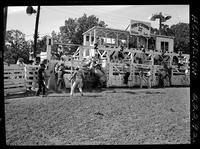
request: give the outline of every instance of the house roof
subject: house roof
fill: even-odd
[[[111,31],[122,32],[130,35],[130,32],[125,30],[116,29],[110,28],[106,28],[98,26],[95,26],[91,28],[82,34],[83,35],[84,35],[95,29],[102,29]],[[158,37],[169,38],[173,39],[176,38],[172,36],[160,35],[154,34],[150,34],[151,37]]]
[[[82,34],[83,35],[84,35],[91,31],[95,29],[102,29],[112,31],[121,32],[129,34],[129,31],[122,30],[118,29],[108,28],[101,27],[99,26],[95,26],[93,27]]]

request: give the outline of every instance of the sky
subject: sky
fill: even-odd
[[[149,21],[149,17],[153,14],[161,12],[164,14],[172,16],[172,18],[165,23],[170,26],[181,22],[185,23],[189,23],[189,5],[104,5],[98,6],[92,5],[94,6],[41,6],[39,22],[38,31],[41,36],[46,35],[51,35],[52,31],[59,32],[59,28],[64,25],[65,20],[69,18],[77,18],[82,17],[84,13],[88,15],[94,15],[106,23],[108,28],[120,29],[125,30],[128,26],[130,24],[130,20],[136,20],[150,22],[153,28],[158,28],[159,25],[158,20],[154,21]],[[26,7],[22,6],[23,7],[17,6],[8,7],[7,22],[7,26],[6,30],[16,29],[19,30],[26,35],[26,40],[32,39],[33,41],[33,37],[35,26],[36,14],[28,15],[26,13]],[[34,5],[33,8],[38,9]]]

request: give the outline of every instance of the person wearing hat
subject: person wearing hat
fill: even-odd
[[[45,64],[41,63],[43,64],[40,64],[40,66],[38,70],[38,83],[39,87],[36,93],[36,96],[39,96],[41,91],[42,91],[43,95],[44,98],[46,92],[45,89],[46,91],[45,80],[45,76],[44,78],[45,74],[44,75],[45,71],[44,73],[45,69]]]
[[[58,69],[57,74],[57,84],[58,90],[59,92],[61,88],[64,81],[63,77],[64,73],[64,63],[61,63],[61,64]]]
[[[130,65],[129,64],[125,64],[123,69],[125,73],[124,74],[124,84],[128,85],[126,84],[128,84],[128,79],[130,75],[130,68],[129,70]]]
[[[72,81],[71,80],[75,81],[73,82],[71,87],[70,96],[73,96],[74,91],[76,87],[77,85],[81,94],[82,97],[83,95],[83,90],[82,92],[83,82],[84,74],[83,70],[79,67],[78,66],[70,79],[68,80]]]
[[[25,66],[24,59],[23,58],[19,58],[17,61],[17,65],[21,66]]]
[[[148,88],[151,88],[151,69],[149,70],[148,71],[146,75],[148,86]]]

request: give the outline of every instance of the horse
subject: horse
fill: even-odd
[[[91,60],[90,63],[89,70],[97,76],[99,80],[100,86],[103,86],[106,81],[106,76],[103,70],[102,69],[101,65],[98,63],[97,64],[95,60]]]

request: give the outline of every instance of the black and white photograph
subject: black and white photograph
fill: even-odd
[[[58,146],[73,145],[138,145],[191,144],[191,96],[190,55],[191,51],[190,40],[190,4],[177,4],[165,5],[70,5],[10,6],[4,7],[5,33],[3,56],[4,107],[5,119],[5,140],[7,146],[39,146],[54,145]]]

